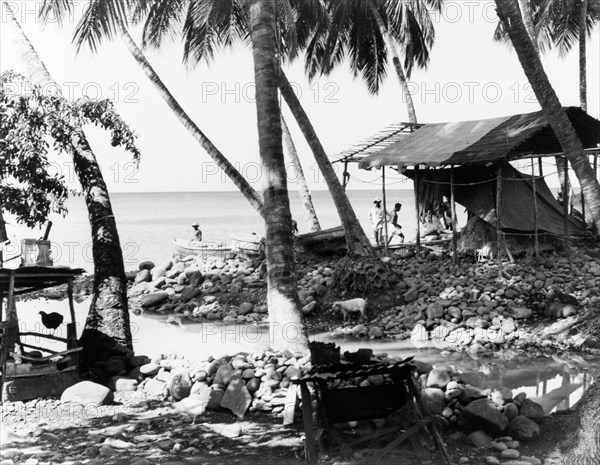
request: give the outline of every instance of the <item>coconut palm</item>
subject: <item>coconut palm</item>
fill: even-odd
[[[539,55],[536,51],[524,25],[519,7],[515,0],[495,0],[498,14],[516,52],[521,65],[549,123],[576,175],[579,180],[585,201],[596,228],[600,227],[600,186],[588,161],[583,152],[583,147],[560,102],[543,68]]]
[[[307,47],[306,69],[310,79],[319,74],[329,74],[335,66],[347,57],[353,74],[362,76],[370,92],[376,94],[387,73],[388,57],[391,55],[394,68],[402,89],[403,100],[406,104],[410,122],[417,123],[417,118],[408,82],[414,67],[426,67],[429,60],[429,53],[434,41],[435,33],[431,15],[432,11],[441,11],[443,0],[327,0],[330,19],[328,27],[319,27]],[[404,58],[404,65],[400,59],[398,49],[402,51]]]
[[[128,50],[164,100],[182,124],[215,162],[231,180],[253,207],[261,214],[263,205],[261,197],[223,154],[199,128],[185,111],[163,82],[133,39],[123,23],[119,23],[117,27],[121,37]],[[57,19],[61,27],[63,16],[72,14],[74,2],[70,0],[45,0],[40,4],[39,16],[44,22],[48,22],[49,18]]]
[[[94,359],[114,349],[115,343],[125,350],[133,350],[129,318],[126,280],[122,253],[115,219],[106,185],[94,154],[92,151],[82,128],[78,127],[71,137],[72,154],[75,172],[78,176],[86,202],[91,227],[94,265],[94,294],[82,336],[80,341],[88,358]],[[43,62],[28,39],[14,15],[10,3],[3,0],[3,6],[8,14],[9,23],[13,28],[15,38],[13,44],[17,45],[29,76],[37,84],[45,85],[55,83]]]
[[[260,155],[265,182],[263,194],[264,201],[263,214],[266,225],[267,246],[266,251],[268,274],[268,300],[274,347],[305,348],[306,338],[301,329],[301,315],[296,283],[291,218],[283,153],[279,103],[277,99],[278,66],[276,52],[278,43],[290,51],[295,48],[295,38],[304,34],[302,26],[296,33],[291,33],[292,26],[275,27],[275,8],[271,0],[217,1],[164,1],[94,0],[88,4],[76,29],[75,40],[78,47],[87,44],[95,51],[103,38],[109,38],[119,33],[120,25],[127,24],[128,14],[132,13],[133,20],[141,21],[145,17],[144,41],[159,45],[163,37],[182,14],[186,15],[184,20],[185,56],[194,61],[192,55],[213,56],[215,42],[205,41],[208,30],[204,29],[201,20],[212,14],[216,15],[215,21],[210,21],[212,38],[221,40],[228,46],[235,35],[240,36],[251,43],[255,68],[255,78],[258,98],[257,104]],[[285,41],[277,42],[276,31],[285,31]],[[220,13],[230,21],[226,25],[218,21]],[[56,1],[58,6],[64,2]]]
[[[545,52],[553,48],[558,48],[560,56],[565,56],[577,43],[579,50],[579,85],[580,105],[583,110],[587,111],[587,73],[586,44],[587,38],[591,36],[593,30],[600,20],[600,0],[519,0],[519,5],[525,26],[537,52]],[[556,165],[562,192],[564,193],[568,180],[568,173],[561,157],[556,157]],[[495,40],[503,41],[510,45],[510,39],[504,30],[503,23],[499,22],[494,36]]]
[[[184,61],[194,64],[200,61],[213,59],[217,48],[231,46],[237,38],[249,43],[248,24],[243,0],[183,0],[179,1],[163,0],[142,1],[128,0],[112,0],[107,2],[96,0],[89,3],[75,32],[75,42],[79,48],[85,43],[95,50],[103,38],[117,35],[120,24],[126,24],[128,14],[133,21],[144,22],[143,46],[160,47],[165,36],[180,32],[184,38]],[[277,52],[281,59],[293,59],[312,35],[315,24],[326,24],[327,16],[319,0],[277,0]],[[303,134],[312,133],[313,137],[307,141],[320,168],[327,171],[324,177],[345,230],[349,253],[358,255],[373,254],[372,248],[356,217],[341,185],[330,164],[313,128],[307,128],[300,124]],[[65,0],[48,0],[60,8]]]

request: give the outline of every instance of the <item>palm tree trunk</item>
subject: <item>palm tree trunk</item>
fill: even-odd
[[[600,229],[600,186],[588,161],[583,152],[583,147],[546,75],[539,56],[536,52],[524,26],[518,7],[513,0],[495,0],[498,10],[498,15],[504,24],[523,69],[548,121],[575,173],[580,183],[583,195],[591,216],[596,227]]]
[[[126,280],[122,253],[116,223],[105,182],[96,159],[82,130],[72,136],[74,168],[82,187],[86,202],[92,233],[92,249],[94,265],[94,292],[91,306],[80,341],[86,353],[86,360],[106,360],[112,353],[121,351],[125,348],[133,350],[128,307]]]
[[[96,159],[82,129],[71,140],[74,165],[84,192],[91,227],[94,264],[94,294],[81,340],[86,359],[94,361],[114,350],[116,345],[132,350],[132,339],[130,330],[128,304],[126,292],[126,281],[121,246],[108,192]],[[33,83],[47,85],[55,82],[16,19],[8,2],[3,2],[16,32],[14,42],[18,44],[30,79]]]
[[[5,219],[4,220],[3,214],[3,210],[0,205],[0,242],[4,242],[4,241],[8,240],[8,238]],[[1,250],[0,248],[0,252],[1,254]]]
[[[324,150],[309,119],[299,101],[283,70],[281,70],[279,84],[282,95],[295,118],[307,141],[328,187],[345,231],[348,253],[361,256],[368,255],[374,256],[375,253],[361,226],[337,176]]]
[[[120,23],[120,29],[122,34],[122,38],[129,51],[163,98],[167,104],[182,124],[200,144],[217,165],[232,181],[253,207],[262,215],[263,203],[260,196],[240,173],[197,126],[181,106],[169,90],[164,84],[124,26]]]
[[[257,100],[256,101],[260,155],[264,178],[264,216],[266,224],[267,298],[271,327],[271,344],[274,349],[306,350],[307,342],[301,315],[294,256],[292,226],[282,142],[281,117],[277,88],[279,67],[276,55],[275,5],[273,0],[245,0],[244,5],[246,7],[252,45]]]
[[[321,229],[307,184],[303,169],[293,140],[291,134],[282,114],[281,116],[281,125],[283,133],[283,139],[285,143],[290,161],[294,167],[297,179],[297,184],[300,190],[300,194],[304,209],[307,223],[311,232],[316,232],[321,230]]]
[[[533,18],[531,9],[530,0],[519,0],[519,6],[522,18],[527,32],[532,41],[533,47],[539,55],[539,50],[536,31],[535,30]]]
[[[580,105],[582,110],[587,111],[587,60],[586,58],[587,18],[588,0],[581,0],[580,11],[579,43],[579,83]]]

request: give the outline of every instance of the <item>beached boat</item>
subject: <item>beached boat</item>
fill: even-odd
[[[210,242],[192,243],[188,240],[173,238],[173,244],[176,252],[182,255],[213,256],[217,256],[222,258],[228,253],[233,250],[222,243]]]
[[[309,250],[321,253],[341,252],[346,249],[346,241],[344,228],[341,226],[331,228],[315,232],[298,235],[296,239],[299,245]]]
[[[239,234],[232,237],[232,248],[237,252],[244,255],[249,258],[257,258],[260,254],[260,243],[261,237],[254,233],[250,234]]]

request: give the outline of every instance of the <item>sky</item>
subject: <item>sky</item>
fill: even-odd
[[[138,145],[143,155],[138,167],[127,152],[111,147],[109,136],[98,128],[85,129],[111,192],[223,191],[235,189],[171,112],[119,39],[104,43],[96,55],[87,49],[77,54],[71,40],[82,2],[72,17],[66,19],[62,29],[55,24],[41,25],[34,14],[40,2],[35,0],[9,0],[19,22],[65,95],[74,98],[111,98],[124,119],[138,135]],[[413,72],[410,84],[418,120],[423,123],[469,120],[536,111],[540,108],[521,68],[515,53],[504,44],[493,42],[492,37],[497,22],[494,0],[447,0],[441,14],[434,15],[436,39],[428,69]],[[251,51],[241,43],[216,55],[213,62],[190,67],[182,63],[182,45],[175,39],[159,50],[146,50],[147,57],[161,78],[199,127],[257,189],[261,187]],[[300,59],[285,69],[329,156],[334,160],[338,153],[392,124],[409,120],[399,84],[390,65],[387,78],[378,95],[371,95],[362,81],[352,75],[346,63],[329,75],[308,82]],[[543,57],[544,67],[563,105],[579,106],[577,51],[563,58],[553,51]],[[597,119],[600,115],[600,33],[597,27],[588,43],[588,112]],[[283,110],[298,149],[310,189],[326,189],[325,184],[295,122],[284,105]],[[22,63],[13,43],[4,8],[0,20],[0,71],[10,70],[23,71]],[[379,173],[352,168],[349,189],[378,188]],[[53,167],[70,181],[75,179],[71,162],[64,156],[53,160]],[[290,189],[294,189],[295,174],[292,169],[288,174]],[[139,28],[131,32],[138,43],[141,36]]]

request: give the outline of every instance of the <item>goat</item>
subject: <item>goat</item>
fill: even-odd
[[[341,311],[343,315],[343,320],[346,321],[349,313],[360,313],[360,319],[362,320],[365,316],[367,300],[362,298],[355,298],[349,300],[343,301],[339,301],[333,302],[332,309],[334,311]]]

